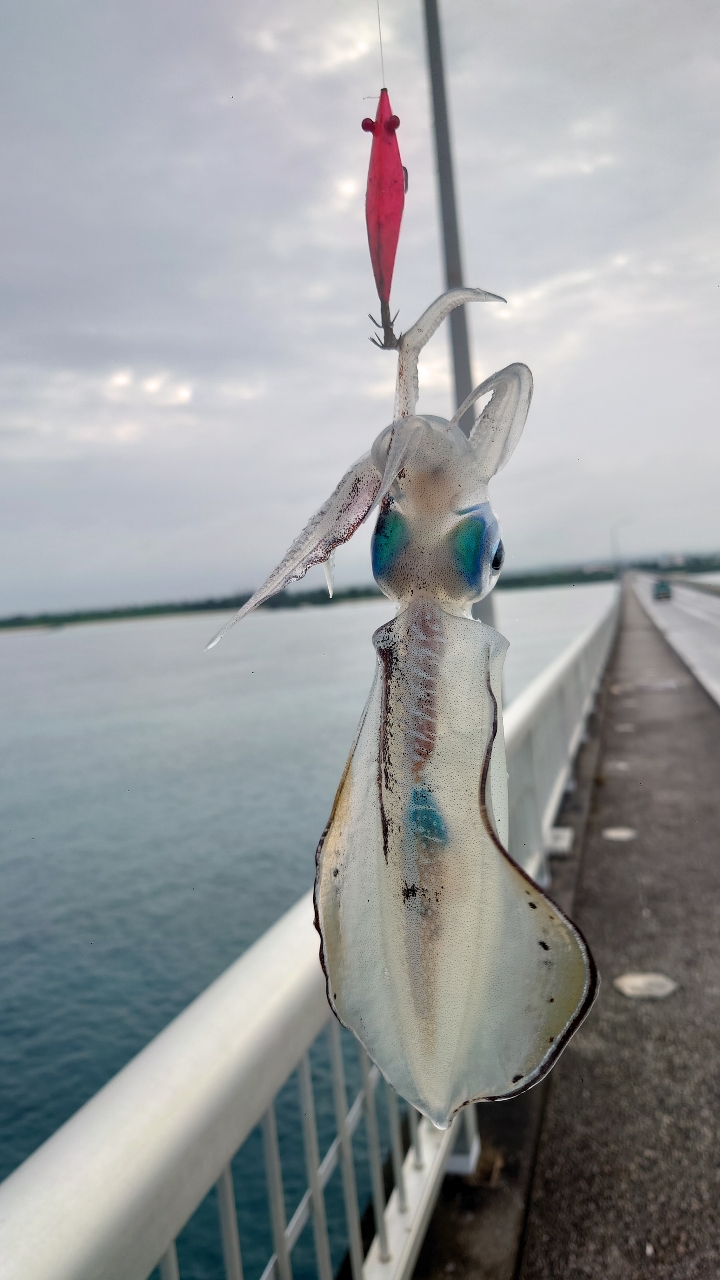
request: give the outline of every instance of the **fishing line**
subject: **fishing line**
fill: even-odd
[[[377,15],[379,39],[381,65],[382,79],[382,87],[386,87],[385,73],[384,68],[383,42],[382,35],[380,5],[380,0],[376,0]]]

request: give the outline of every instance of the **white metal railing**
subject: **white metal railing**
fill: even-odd
[[[0,1276],[5,1280],[144,1280],[158,1264],[162,1280],[179,1280],[175,1239],[208,1193],[215,1186],[226,1279],[244,1280],[231,1160],[258,1123],[262,1125],[266,1177],[274,1250],[260,1280],[292,1280],[292,1250],[311,1218],[318,1280],[333,1280],[324,1191],[338,1164],[342,1174],[347,1242],[352,1280],[407,1280],[412,1271],[462,1119],[442,1133],[409,1107],[410,1150],[403,1150],[398,1099],[385,1082],[394,1188],[387,1203],[375,1101],[381,1075],[361,1049],[362,1088],[348,1107],[341,1031],[328,1010],[309,893],[0,1186]],[[546,842],[613,638],[618,602],[533,683],[509,708],[504,721],[509,766],[511,851],[533,876],[543,875]],[[287,1223],[274,1099],[294,1070],[298,1072],[307,1188]],[[310,1049],[318,1035],[328,1035],[336,1136],[320,1159]],[[365,1122],[376,1235],[364,1260],[352,1140],[362,1118]],[[454,1157],[458,1171],[476,1160],[479,1147],[473,1132],[474,1108],[467,1109],[470,1156]]]
[[[714,701],[720,704],[720,604],[720,584],[699,582],[680,575],[669,575],[672,585],[672,602],[653,599],[652,586],[658,575],[637,572],[633,574],[630,580],[636,596],[645,612],[686,666]]]
[[[709,582],[705,581],[701,578],[694,578],[684,574],[677,573],[673,573],[669,575],[671,581],[679,586],[684,586],[698,592],[716,596],[720,596],[720,582],[716,581]],[[638,574],[637,577],[645,576]]]
[[[617,627],[619,596],[618,592],[602,617],[574,642],[515,699],[503,715],[509,784],[509,848],[514,858],[543,886],[549,883],[546,855],[551,843],[550,834],[597,689],[606,665]]]

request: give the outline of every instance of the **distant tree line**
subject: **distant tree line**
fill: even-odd
[[[570,586],[614,580],[620,570],[636,569],[651,573],[696,574],[720,570],[720,554],[696,555],[689,554],[638,561],[623,561],[618,566],[608,563],[559,567],[503,574],[495,590],[508,590],[555,586]],[[247,593],[190,601],[36,614],[20,614],[0,619],[0,629],[15,629],[31,627],[56,627],[85,623],[211,612],[231,613],[241,608],[251,596]],[[301,591],[283,591],[272,597],[261,608],[266,609],[284,609],[311,606],[326,606],[350,601],[377,598],[382,594],[374,584],[336,590],[331,600],[324,588]]]

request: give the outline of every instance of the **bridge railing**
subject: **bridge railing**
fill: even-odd
[[[509,784],[509,848],[514,858],[543,886],[549,883],[546,856],[552,846],[551,835],[554,819],[571,773],[573,760],[583,735],[585,723],[610,652],[616,630],[619,605],[618,594],[598,622],[581,635],[523,690],[505,712],[504,722]]]
[[[325,1189],[338,1165],[342,1175],[346,1243],[352,1280],[406,1280],[411,1275],[449,1158],[457,1171],[469,1171],[479,1151],[472,1107],[443,1133],[408,1107],[382,1082],[389,1140],[383,1149],[378,1124],[380,1074],[360,1049],[361,1088],[349,1102],[341,1032],[328,1010],[309,893],[301,900],[0,1186],[0,1276],[5,1280],[145,1280],[158,1264],[162,1280],[179,1280],[176,1237],[214,1186],[226,1280],[244,1280],[231,1161],[259,1123],[262,1127],[266,1184],[274,1248],[260,1280],[292,1280],[292,1253],[306,1224],[311,1222],[318,1280],[333,1280]],[[505,728],[509,770],[511,851],[533,876],[543,876],[549,833],[613,638],[618,602],[525,690],[505,714]],[[307,1187],[288,1222],[276,1113],[278,1093],[297,1072]],[[315,1087],[310,1052],[317,1038],[327,1036],[330,1066],[323,1106],[334,1110],[334,1138],[322,1155],[319,1150]],[[376,1234],[364,1257],[353,1142],[363,1121]],[[467,1130],[467,1155],[450,1154],[462,1129]],[[392,1190],[386,1202],[387,1164],[392,1168]]]
[[[697,592],[708,594],[716,596],[720,596],[720,582],[716,581],[706,581],[683,574],[677,573],[673,573],[668,576],[670,581],[680,586],[687,587]],[[661,575],[655,575],[656,578]]]

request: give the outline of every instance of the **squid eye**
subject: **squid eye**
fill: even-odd
[[[494,573],[499,573],[503,565],[505,557],[505,552],[502,540],[500,540],[497,546],[492,562],[492,569]]]
[[[400,513],[391,507],[382,511],[378,519],[371,546],[371,554],[373,574],[378,578],[386,575],[397,557],[410,541],[410,531],[406,521]]]
[[[486,524],[482,518],[474,517],[461,522],[452,533],[452,547],[456,568],[469,585],[475,586],[481,577]]]

